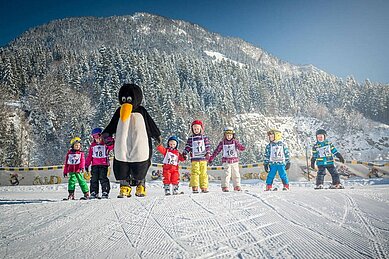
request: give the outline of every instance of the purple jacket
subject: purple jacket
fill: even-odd
[[[234,163],[239,162],[238,153],[237,151],[243,151],[246,149],[245,148],[238,140],[234,139],[228,140],[224,138],[217,146],[209,160],[211,163],[217,155],[223,150],[222,163]]]
[[[189,137],[186,143],[186,145],[182,153],[183,155],[190,154],[191,154],[191,161],[203,161],[208,159],[206,157],[207,153],[209,157],[210,152],[210,143],[208,137],[204,135],[198,134],[200,135],[193,135]]]

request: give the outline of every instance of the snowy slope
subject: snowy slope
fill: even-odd
[[[161,182],[155,181],[148,184],[148,197],[139,198],[80,201],[60,201],[66,194],[66,185],[0,187],[1,208],[0,213],[0,258],[293,258],[317,258],[321,256],[327,258],[389,258],[389,185],[377,185],[372,181],[346,182],[347,190],[312,190],[312,183],[300,182],[292,183],[291,191],[263,192],[263,182],[244,183],[244,192],[221,193],[219,184],[211,183],[209,194],[189,194],[188,183],[183,183],[182,190],[187,194],[176,196],[164,196]],[[112,198],[118,194],[118,187],[116,183],[112,183]],[[76,189],[76,194],[80,195],[80,191]]]

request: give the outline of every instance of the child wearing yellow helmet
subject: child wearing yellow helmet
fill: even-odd
[[[265,151],[264,168],[267,173],[268,173],[266,181],[266,191],[272,190],[272,186],[274,178],[278,172],[283,184],[283,190],[289,190],[289,182],[288,177],[286,172],[290,167],[290,162],[289,151],[287,146],[282,139],[282,135],[281,131],[274,129],[269,130],[267,133],[270,143],[266,147]]]
[[[89,199],[89,192],[88,185],[85,180],[83,174],[84,169],[85,165],[85,159],[84,152],[81,151],[81,140],[78,136],[70,140],[71,147],[67,153],[65,158],[64,169],[63,174],[65,178],[69,176],[68,185],[68,197],[64,200],[74,200],[75,185],[77,181],[84,195],[81,199]]]

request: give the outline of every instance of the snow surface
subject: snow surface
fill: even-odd
[[[0,258],[7,258],[319,258],[389,258],[389,188],[388,181],[377,180],[367,180],[345,181],[345,190],[313,190],[313,182],[292,182],[290,191],[263,192],[264,182],[256,180],[245,181],[243,185],[244,192],[221,193],[219,182],[210,182],[210,192],[206,194],[191,194],[187,182],[181,183],[181,188],[186,194],[174,196],[164,196],[161,181],[150,181],[147,185],[148,195],[142,198],[134,197],[117,200],[118,184],[112,181],[111,198],[107,200],[69,201],[61,201],[67,194],[67,184],[34,186],[8,186],[0,187]],[[80,197],[82,191],[77,187],[76,196]]]
[[[225,61],[229,61],[236,65],[237,65],[241,68],[245,66],[245,64],[238,62],[228,58],[224,55],[218,52],[212,51],[203,51],[209,56],[215,58],[215,61],[218,62]]]

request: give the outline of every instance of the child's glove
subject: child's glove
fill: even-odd
[[[188,155],[185,153],[183,153],[182,156],[184,159],[185,160],[189,159],[188,158]]]
[[[341,163],[345,163],[345,161],[343,157],[340,153],[337,153],[336,156],[339,160]]]
[[[269,170],[269,164],[264,164],[264,168],[265,172],[267,172],[268,174]]]
[[[63,177],[66,178],[68,177],[68,174],[67,173],[63,173]]]
[[[285,168],[285,170],[289,170],[290,166],[291,166],[290,162],[287,162]]]
[[[205,156],[206,160],[209,161],[211,156],[208,152]]]
[[[315,160],[312,156],[311,161],[311,168],[314,169],[315,169]]]
[[[102,133],[102,136],[104,144],[107,144],[105,145],[110,146],[114,144],[114,140],[111,136],[110,137],[108,133],[104,133],[103,135]]]

